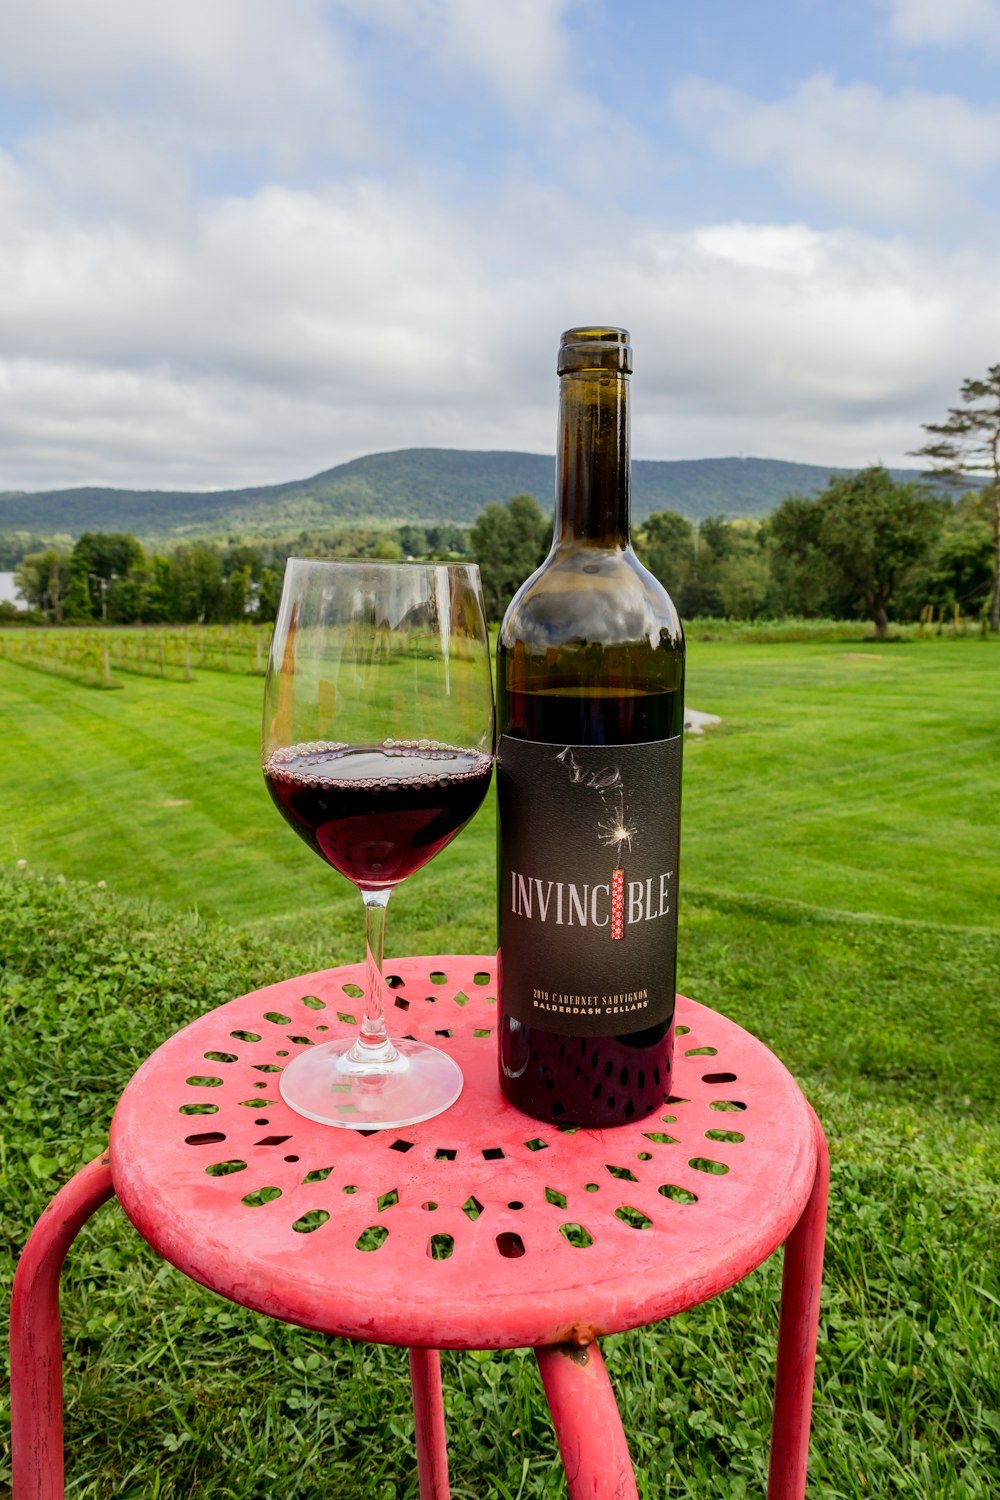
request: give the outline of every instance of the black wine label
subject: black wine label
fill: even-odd
[[[675,996],[681,737],[647,743],[605,746],[572,746],[522,740],[503,735],[497,757],[500,856],[499,869],[499,938],[502,1002],[505,1013],[526,1024],[552,1032],[579,1035],[622,1035],[671,1019]]]

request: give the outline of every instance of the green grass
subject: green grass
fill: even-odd
[[[827,641],[875,643],[873,623],[868,619],[845,620],[781,616],[776,618],[746,620],[709,617],[686,619],[683,625],[688,642],[786,643]],[[945,636],[949,638],[983,636],[988,632],[983,615],[944,619],[942,615],[937,621],[920,619],[917,623],[892,622],[887,641],[913,640]]]
[[[832,1145],[833,1177],[810,1486],[823,1499],[985,1500],[1000,1486],[997,1299],[998,1080],[1000,713],[997,642],[935,638],[878,648],[840,642],[691,646],[689,702],[723,717],[722,727],[686,744],[681,987],[759,1033],[791,1067],[818,1109]],[[137,1063],[177,1026],[228,997],[292,971],[360,956],[360,901],[283,826],[258,779],[259,682],[214,675],[185,684],[130,678],[124,692],[104,695],[0,662],[2,848],[0,871],[3,1049],[9,1100],[0,1161],[9,1216],[8,1267],[53,1188],[103,1145],[114,1102]],[[109,1206],[87,1228],[67,1262],[64,1302],[71,1497],[211,1495],[246,1500],[416,1496],[403,1354],[334,1342],[250,1315],[195,1287],[155,1257]],[[716,1302],[653,1328],[603,1341],[645,1496],[743,1499],[763,1493],[779,1265],[768,1264]],[[555,1447],[532,1358],[515,1353],[444,1358],[454,1496],[556,1496]],[[451,848],[392,897],[390,951],[488,950],[493,943],[492,805]]]
[[[992,926],[1000,920],[1000,889],[993,826],[1000,803],[1000,647],[995,641],[932,639],[878,646],[837,642],[752,645],[696,642],[690,649],[688,702],[722,716],[722,726],[686,743],[682,890],[766,895],[832,911],[900,916],[920,921]],[[261,685],[256,679],[196,672],[191,684],[130,677],[126,692],[104,695],[0,661],[0,696],[7,728],[0,744],[0,858],[53,874],[103,879],[124,895],[160,894],[171,903],[278,933],[315,936],[331,959],[350,951],[354,918],[350,888],[290,836],[268,800],[258,771]],[[492,800],[462,839],[394,896],[390,929],[421,943],[459,897],[462,943],[477,951],[492,941]]]
[[[685,889],[744,892],[807,903],[818,908],[972,926],[1000,923],[1000,884],[995,828],[1000,802],[1000,643],[990,640],[925,640],[902,643],[760,645],[696,644],[691,647],[687,699],[694,707],[721,715],[722,726],[688,742],[685,751],[685,819],[682,875]]]
[[[361,956],[363,921],[360,899],[346,880],[324,866],[290,831],[269,800],[260,770],[261,681],[241,676],[195,672],[191,684],[132,677],[122,693],[105,694],[0,661],[0,697],[6,728],[0,742],[0,859],[10,865],[24,858],[34,871],[103,881],[127,897],[154,894],[178,909],[193,909],[303,943],[311,940],[316,963],[351,961]],[[390,951],[431,951],[446,913],[454,951],[487,952],[492,941],[493,799],[458,841],[393,895],[388,931]]]

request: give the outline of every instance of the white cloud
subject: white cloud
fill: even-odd
[[[568,56],[565,22],[573,0],[504,0],[504,4],[483,4],[481,0],[338,0],[337,8],[363,18],[365,22],[404,34],[440,66],[471,70],[513,111],[535,113],[553,91],[565,91]]]
[[[906,451],[918,445],[921,421],[933,419],[966,371],[985,368],[1000,337],[1000,315],[990,293],[998,258],[928,253],[904,242],[888,243],[851,232],[822,233],[805,227],[727,223],[684,234],[651,233],[626,249],[634,272],[628,288],[628,316],[634,316],[636,352],[636,448],[640,456],[665,457],[739,453],[854,466],[878,460],[907,465]]]
[[[981,253],[932,246],[925,215],[961,212],[968,183],[1000,160],[998,115],[940,94],[899,95],[814,77],[778,104],[692,80],[674,98],[681,119],[727,161],[777,170],[790,185],[873,219],[904,223],[899,239],[785,223],[716,222],[681,231],[654,197],[650,142],[586,88],[572,35],[580,0],[300,0],[183,0],[155,9],[124,0],[39,0],[0,8],[0,75],[35,122],[0,161],[0,489],[100,482],[155,487],[262,483],[300,477],[367,452],[411,446],[553,449],[555,343],[562,328],[597,319],[630,325],[636,346],[635,437],[639,457],[693,457],[736,452],[844,464],[902,462],[964,378],[994,363],[1000,340],[1000,252],[989,235]],[[478,90],[510,127],[491,144],[502,167],[482,183],[446,156],[441,166],[394,130],[437,89],[439,128],[448,102]],[[412,96],[393,116],[374,85],[406,69]],[[397,43],[384,74],[366,71],[364,33]],[[645,187],[641,218],[621,188],[630,170]]]
[[[552,91],[563,97],[568,91],[567,76],[569,60],[565,31],[566,14],[570,8],[566,0],[505,0],[504,5],[482,5],[479,0],[443,0],[438,7],[439,27],[435,41],[444,45],[445,55],[458,66],[472,66],[489,81],[498,95],[512,112],[535,114]]]
[[[551,91],[567,92],[569,67],[566,20],[580,0],[504,0],[503,5],[474,0],[300,0],[286,6],[271,0],[174,0],[163,6],[119,0],[34,0],[0,7],[0,73],[17,89],[32,87],[50,91],[61,100],[100,100],[110,88],[135,100],[152,81],[184,78],[192,88],[217,92],[224,108],[249,98],[268,103],[268,95],[280,95],[286,108],[295,112],[303,92],[310,96],[320,86],[331,109],[344,91],[356,98],[341,27],[346,18],[361,22],[365,28],[403,33],[439,66],[472,70],[513,111],[535,112]]]
[[[629,325],[636,345],[635,444],[639,457],[694,457],[739,452],[831,463],[902,462],[921,437],[919,423],[943,412],[962,378],[987,367],[1000,343],[999,254],[933,252],[859,233],[825,233],[803,226],[724,223],[682,232],[618,221],[614,237],[590,234],[586,207],[563,195],[509,189],[484,213],[472,217],[420,184],[394,188],[370,180],[312,190],[268,187],[244,198],[192,202],[186,215],[164,222],[88,218],[37,194],[22,169],[0,157],[0,325],[3,329],[0,488],[90,482],[191,488],[298,478],[367,452],[411,446],[552,450],[555,418],[554,346],[562,328],[597,318]]]
[[[337,8],[406,37],[434,81],[427,86],[461,83],[499,103],[515,130],[510,155],[522,167],[525,157],[546,160],[560,178],[606,192],[608,183],[639,180],[656,162],[648,141],[634,123],[615,114],[590,84],[577,81],[583,73],[573,49],[569,27],[572,14],[586,8],[577,0],[407,0],[338,0]]]
[[[892,32],[900,41],[914,45],[931,44],[954,46],[983,43],[992,48],[1000,46],[1000,0],[885,0],[891,15]]]
[[[817,75],[803,82],[791,96],[776,102],[761,102],[737,91],[693,78],[677,88],[672,101],[679,121],[692,133],[704,139],[723,159],[745,166],[774,167],[792,191],[827,200],[842,210],[881,223],[943,220],[970,208],[969,182],[1000,164],[1000,109],[978,110],[953,95],[906,91],[893,98],[867,84],[838,85],[830,76]]]
[[[280,69],[282,56],[319,51],[328,62],[327,30],[321,24],[322,9],[312,0],[300,0],[293,6],[277,6],[264,0],[174,0],[166,6],[141,5],[125,0],[32,0],[31,4],[6,5],[0,11],[0,72],[14,83],[58,88],[63,99],[67,88],[89,92],[124,82],[139,69],[153,65],[217,83],[238,77],[250,61],[262,60],[270,43],[273,61]]]
[[[194,209],[192,174],[181,156],[165,149],[145,133],[108,114],[39,133],[24,142],[20,154],[40,204],[44,199],[64,213],[67,209],[89,221],[125,221],[133,225],[160,224],[166,232],[178,233]]]
[[[176,0],[164,5],[137,4],[133,0],[32,0],[31,4],[0,5],[0,74],[11,96],[47,100],[59,111],[64,133],[72,138],[81,121],[116,117],[121,128],[148,135],[181,160],[204,158],[213,152],[262,156],[287,168],[310,151],[328,159],[355,159],[361,151],[379,150],[379,132],[359,90],[349,52],[327,20],[320,0],[301,0],[286,6],[263,0]]]

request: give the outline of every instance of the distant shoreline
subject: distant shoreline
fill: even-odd
[[[19,610],[26,611],[28,607],[16,590],[14,573],[10,571],[0,571],[0,603],[13,603]]]

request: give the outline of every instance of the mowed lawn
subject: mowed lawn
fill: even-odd
[[[1000,851],[996,836],[1000,805],[1000,643],[979,638],[865,644],[693,645],[689,648],[688,703],[721,716],[722,726],[686,743],[683,888],[739,892],[797,901],[826,910],[891,915],[936,923],[1000,926]]]
[[[25,859],[33,871],[98,881],[124,896],[161,899],[176,909],[194,909],[238,925],[255,925],[304,943],[316,935],[318,961],[355,960],[364,926],[360,898],[343,878],[324,866],[279,816],[266,791],[260,767],[261,678],[200,671],[190,684],[129,675],[121,692],[102,691],[0,661],[0,710],[5,730],[0,738],[0,858],[5,864]],[[462,838],[394,897],[393,919],[407,921],[411,942],[429,941],[429,930],[446,918],[454,925],[454,941],[468,951],[481,951],[492,923],[493,814],[490,806]]]
[[[825,911],[878,914],[964,926],[993,926],[1000,920],[1000,854],[995,836],[1000,804],[1000,642],[931,639],[883,645],[694,643],[689,649],[688,703],[721,716],[722,726],[686,742],[681,894],[736,893],[799,902]],[[122,692],[103,692],[0,661],[0,861],[24,860],[37,871],[108,882],[109,888],[301,938],[323,935],[331,959],[346,956],[343,908],[357,899],[343,880],[323,867],[282,822],[265,792],[259,768],[260,679],[202,671],[188,684],[130,675]],[[492,884],[494,812],[492,795],[478,818],[453,846],[394,895],[391,928],[418,944],[444,919],[455,922],[455,941],[472,952],[490,948],[493,938]]]

